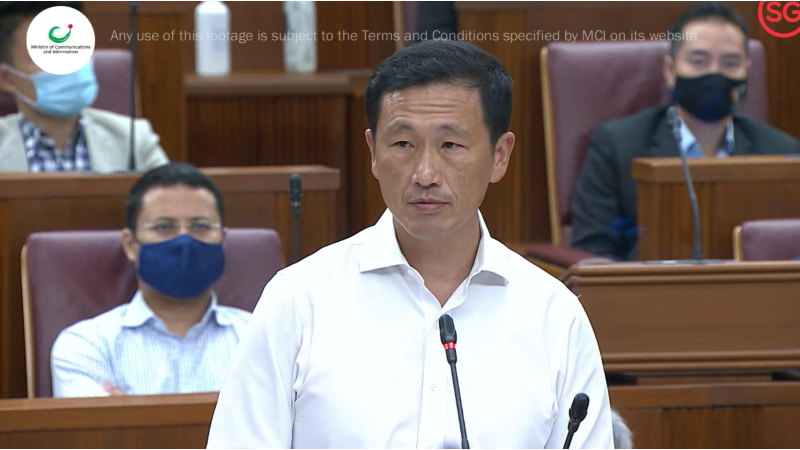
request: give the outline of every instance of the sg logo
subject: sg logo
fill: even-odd
[[[794,23],[800,21],[800,4],[796,1],[791,1],[783,3],[776,1],[761,1],[759,4],[758,15],[760,23],[765,30],[772,35],[779,38],[788,38],[797,35],[800,31],[800,23],[794,31],[786,33],[780,33],[770,28],[767,22],[776,23],[784,21]]]

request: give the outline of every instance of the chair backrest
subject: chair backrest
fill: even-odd
[[[117,306],[130,301],[137,288],[137,281],[133,265],[127,259],[122,249],[121,231],[71,231],[37,233],[29,235],[22,254],[23,304],[29,398],[52,396],[50,356],[52,346],[57,336],[63,329],[82,320],[94,317]],[[224,273],[214,288],[220,304],[235,307],[249,311],[253,310],[266,284],[284,265],[280,239],[275,231],[263,229],[230,229],[224,243],[226,261]]]
[[[93,55],[94,67],[98,84],[98,94],[92,107],[125,115],[130,115],[130,83],[131,55],[128,50],[116,49],[96,49]],[[18,112],[13,95],[0,90],[0,117]],[[137,91],[135,97],[137,111],[140,111],[138,93]]]
[[[769,261],[792,260],[800,257],[800,218],[796,219],[780,219],[747,221],[736,227],[734,231],[734,258],[740,261]]]
[[[541,54],[541,68],[551,230],[553,244],[569,243],[571,217],[570,206],[574,188],[586,155],[590,138],[596,126],[611,119],[633,114],[649,107],[669,103],[672,93],[664,81],[662,66],[663,57],[668,53],[668,43],[660,41],[643,41],[639,42],[600,42],[552,43],[543,48]],[[765,53],[760,41],[750,40],[749,45],[751,63],[747,94],[741,106],[741,111],[763,122],[768,122],[768,107]]]

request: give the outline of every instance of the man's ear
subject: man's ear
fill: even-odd
[[[662,69],[666,85],[670,87],[670,88],[674,88],[676,81],[676,74],[674,61],[670,54],[663,56]]]
[[[14,90],[14,86],[10,79],[10,74],[4,67],[0,66],[0,90],[4,91],[8,93],[13,94]]]
[[[373,135],[372,130],[366,128],[365,134],[365,138],[370,152],[371,160],[371,169],[373,176],[377,179],[379,179],[377,170],[375,148],[375,143],[373,139]]]
[[[133,231],[127,228],[122,230],[122,244],[123,250],[128,260],[135,264],[136,264],[138,257],[139,244],[136,242],[135,235]]]
[[[506,132],[499,138],[495,146],[493,157],[493,171],[489,181],[492,183],[496,183],[503,179],[503,178],[506,173],[510,159],[515,143],[515,135],[511,132]]]

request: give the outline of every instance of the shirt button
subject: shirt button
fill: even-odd
[[[435,391],[437,389],[437,385],[435,384],[431,384],[430,386],[430,390],[433,391]]]
[[[427,449],[432,449],[434,448],[433,444],[431,444],[427,446]]]
[[[439,326],[438,321],[434,324],[434,328],[437,330],[439,330]]]

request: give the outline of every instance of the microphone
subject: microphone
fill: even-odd
[[[290,204],[293,226],[293,263],[299,261],[299,218],[302,194],[301,183],[301,176],[295,173],[290,176],[289,181],[289,194]]]
[[[129,6],[130,6],[131,36],[130,47],[131,57],[130,90],[130,139],[129,146],[130,152],[128,166],[129,171],[135,171],[136,167],[135,160],[135,123],[136,113],[135,90],[136,68],[136,52],[137,30],[137,1],[130,1]]]
[[[575,396],[571,407],[569,410],[569,415],[568,432],[563,449],[569,449],[574,434],[578,429],[580,424],[586,417],[589,404],[589,397],[584,393],[580,393]]]
[[[467,437],[460,391],[456,367],[457,358],[456,349],[457,336],[453,320],[450,315],[444,314],[439,318],[440,338],[445,349],[447,361],[450,365],[454,388],[456,404],[461,435],[461,441],[462,449],[470,449]]]
[[[693,219],[694,237],[692,257],[694,261],[699,261],[703,260],[702,252],[701,237],[699,208],[695,191],[684,152],[681,148],[682,139],[680,133],[680,129],[677,125],[679,119],[674,107],[670,107],[668,113],[670,125],[671,125],[677,142],[679,147],[679,151],[686,184],[688,189],[692,211]]]

